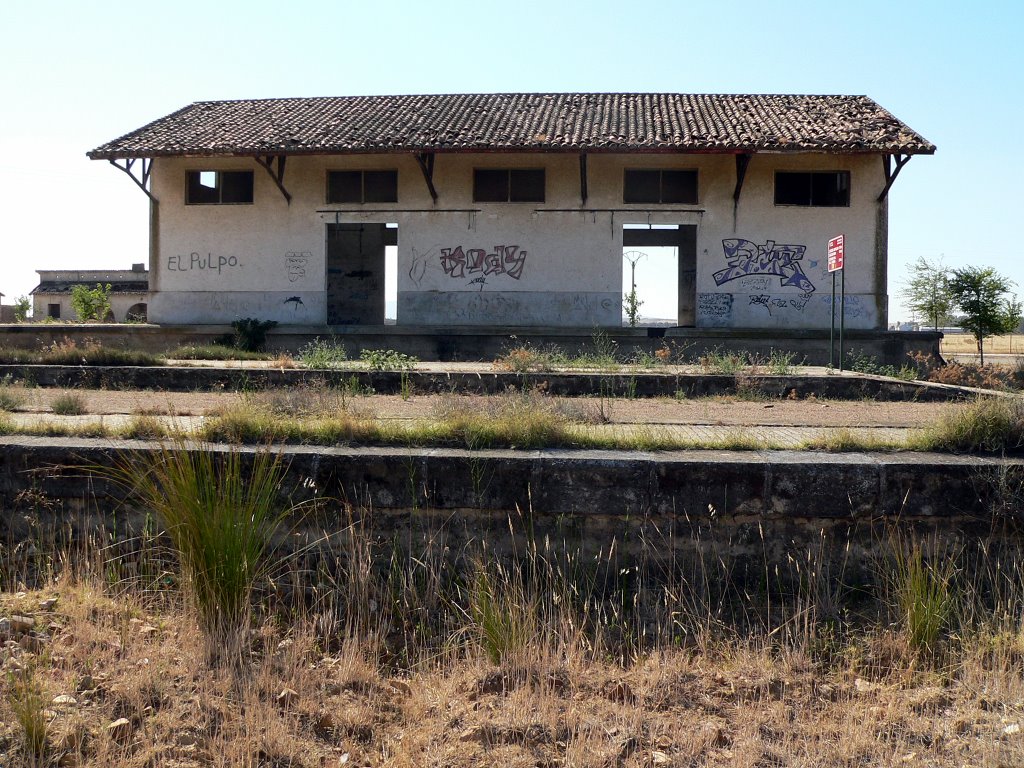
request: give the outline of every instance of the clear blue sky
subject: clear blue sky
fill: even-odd
[[[0,48],[0,213],[3,225],[0,289],[8,301],[34,287],[38,268],[123,268],[147,258],[146,199],[123,174],[83,153],[197,99],[479,91],[619,91],[842,93],[869,95],[939,147],[936,155],[913,158],[890,192],[890,319],[907,319],[896,295],[909,263],[919,255],[944,258],[947,265],[989,264],[1013,277],[1024,295],[1024,250],[1011,225],[1021,213],[1024,166],[1019,140],[1024,124],[1024,2],[871,1],[848,4],[818,2],[673,2],[628,4],[621,2],[336,2],[50,2],[4,2],[0,15],[5,40]]]

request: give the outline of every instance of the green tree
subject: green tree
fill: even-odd
[[[110,295],[112,288],[110,284],[103,285],[98,282],[94,289],[84,285],[74,285],[71,294],[71,304],[80,321],[85,322],[95,321],[100,322],[106,319],[111,312]]]
[[[990,267],[979,267],[970,266],[950,271],[949,289],[955,305],[962,314],[958,324],[976,338],[981,365],[984,365],[983,341],[987,336],[1009,334],[1021,323],[1022,307],[1014,295],[1007,297],[1013,282]]]
[[[936,330],[942,322],[949,320],[954,304],[949,285],[950,269],[937,261],[930,261],[924,257],[920,257],[910,268],[911,272],[909,279],[903,288],[902,295],[908,307],[915,313],[927,318]]]
[[[15,322],[21,323],[27,320],[29,311],[31,307],[31,301],[27,296],[23,295],[16,299],[13,305],[14,309],[14,316]]]

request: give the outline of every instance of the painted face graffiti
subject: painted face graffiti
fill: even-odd
[[[716,284],[720,286],[729,281],[752,275],[767,275],[779,277],[781,287],[793,287],[803,293],[815,292],[815,286],[803,271],[800,263],[806,251],[806,246],[782,244],[769,240],[762,245],[740,238],[723,239],[723,249],[729,268],[714,273]]]

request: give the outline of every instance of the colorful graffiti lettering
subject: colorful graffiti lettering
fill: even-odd
[[[752,275],[767,275],[780,277],[780,286],[792,286],[804,293],[815,292],[815,286],[803,271],[800,263],[806,251],[806,246],[802,245],[779,244],[770,240],[762,245],[738,237],[722,240],[725,257],[730,267],[714,273],[716,284],[720,286],[729,281]]]
[[[515,245],[497,245],[491,253],[483,249],[476,248],[464,250],[461,246],[440,249],[440,262],[445,273],[453,278],[463,278],[466,274],[481,273],[485,275],[497,275],[506,274],[517,280],[521,278],[528,252]]]

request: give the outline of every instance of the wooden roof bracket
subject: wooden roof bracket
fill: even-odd
[[[902,168],[911,159],[912,155],[908,154],[904,155],[898,153],[894,155],[888,154],[882,155],[883,166],[886,182],[881,192],[877,198],[877,202],[882,202],[886,197],[891,187]],[[893,157],[895,160],[895,170],[892,166]]]
[[[123,165],[118,164],[117,159],[109,159],[110,164],[123,172],[155,203],[159,202],[149,189],[149,185],[152,163],[152,159],[145,158],[141,158],[141,172],[139,176],[133,171],[133,167],[136,160],[135,158],[126,158]]]
[[[580,169],[580,184],[581,206],[585,206],[587,202],[588,196],[587,167],[587,157],[586,153],[580,153],[579,159]]]
[[[736,182],[733,194],[733,225],[735,229],[739,201],[744,183],[747,170],[752,157],[752,153],[748,153],[735,154],[736,174]]]
[[[417,152],[416,157],[432,200],[436,203],[439,198],[433,183],[433,176],[435,153],[431,152]]]
[[[285,187],[283,183],[285,169],[286,155],[268,155],[264,157],[257,156],[254,158],[257,163],[266,170],[286,200],[289,206],[291,201],[292,197]],[[276,160],[276,169],[274,166]]]

